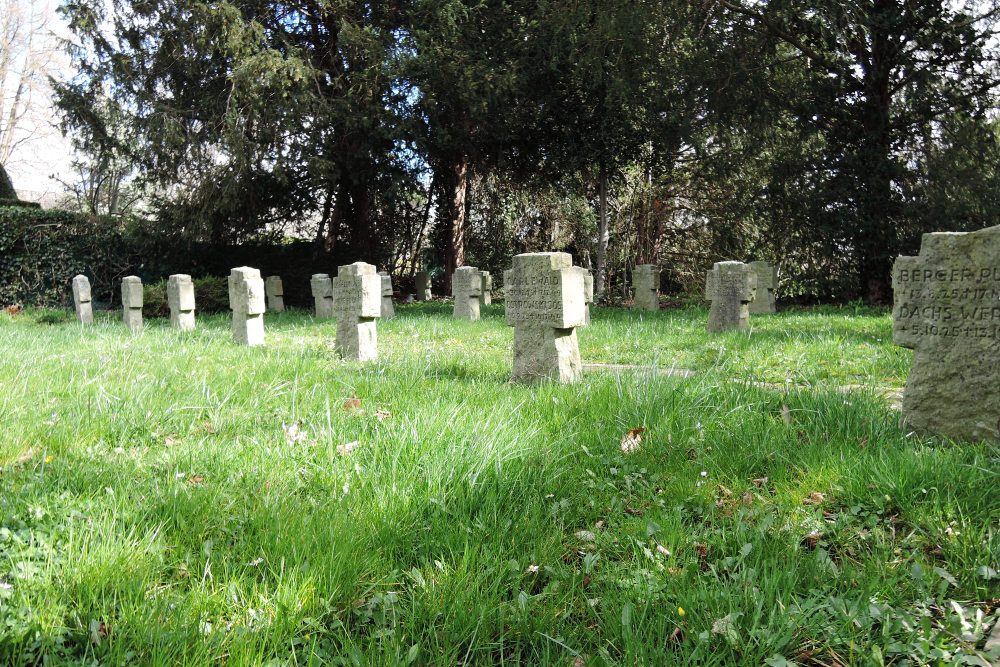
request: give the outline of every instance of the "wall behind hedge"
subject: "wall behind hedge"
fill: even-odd
[[[279,275],[283,279],[286,305],[312,307],[309,279],[313,273],[336,273],[337,266],[360,258],[314,258],[312,244],[305,241],[284,242],[263,240],[234,247],[221,248],[153,234],[137,225],[125,225],[118,219],[102,218],[56,210],[0,206],[0,306],[11,305],[72,308],[72,277],[82,273],[90,278],[96,307],[119,307],[121,278],[137,274],[146,285],[162,280],[174,273],[187,273],[194,277],[227,276],[231,268],[244,265],[260,268],[262,276]]]

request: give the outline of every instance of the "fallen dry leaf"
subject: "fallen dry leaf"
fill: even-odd
[[[729,497],[733,495],[733,492],[728,488],[722,484],[718,484],[717,486],[721,497]]]
[[[595,525],[595,529],[600,529],[604,527],[605,523],[605,521],[603,520],[599,520]]]
[[[164,445],[168,447],[172,446],[178,443],[178,440],[172,437],[168,436],[166,436],[164,441]]]
[[[818,505],[825,501],[825,497],[823,493],[815,492],[810,492],[809,496],[803,500],[803,504],[810,505]]]
[[[621,443],[621,448],[624,453],[629,454],[638,450],[643,438],[643,433],[648,429],[641,427],[629,430],[622,438]]]
[[[23,308],[17,304],[13,304],[15,305],[7,306],[4,310],[4,312],[9,315],[14,316],[19,315],[23,313]]]
[[[863,449],[866,447],[869,439],[869,435],[865,435],[860,439],[859,444],[860,448]]]
[[[684,634],[681,628],[678,625],[673,631],[668,639],[668,643],[679,643],[683,642],[684,638]]]
[[[769,482],[769,478],[765,476],[765,477],[756,478],[752,480],[752,483],[759,488],[767,486]]]
[[[665,556],[670,556],[671,554],[669,550],[660,544],[657,544],[656,549],[657,553],[658,553]]]
[[[34,454],[34,450],[29,448],[26,453],[17,459],[15,463],[24,463],[28,461],[32,458]]]
[[[380,420],[390,419],[392,416],[391,412],[383,409],[379,409],[375,411],[374,416]]]
[[[361,407],[361,400],[357,398],[353,393],[350,398],[346,400],[343,406],[343,411],[348,412],[355,410]]]
[[[820,531],[816,530],[810,533],[803,539],[802,544],[811,550],[813,550],[817,547],[819,540],[823,537],[824,533]]]
[[[783,422],[787,425],[791,425],[792,421],[790,414],[790,409],[788,405],[782,405],[781,414]]]
[[[299,442],[303,442],[306,438],[306,434],[300,430],[300,426],[301,422],[295,422],[287,426],[282,422],[282,427],[287,443],[291,445]]]
[[[204,481],[203,477],[199,475],[193,475],[188,478],[186,483],[190,486],[196,486],[201,485]]]
[[[342,444],[337,446],[336,451],[337,454],[342,456],[350,454],[352,451],[360,445],[360,441],[356,440],[348,443]]]

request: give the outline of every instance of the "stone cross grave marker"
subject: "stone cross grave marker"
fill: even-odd
[[[429,301],[432,299],[430,274],[424,270],[416,273],[415,277],[416,297],[418,301]]]
[[[393,319],[395,315],[394,310],[394,305],[392,300],[393,294],[393,289],[391,275],[386,272],[378,272],[381,279],[381,319]]]
[[[230,306],[233,312],[232,330],[235,342],[251,346],[264,345],[264,317],[265,307],[264,284],[258,269],[247,267],[238,267],[231,270],[228,283]]]
[[[82,325],[91,325],[94,323],[92,307],[91,286],[88,278],[82,274],[74,277],[72,281],[72,288],[75,307],[78,319]]]
[[[482,278],[482,289],[479,300],[480,302],[480,307],[484,306],[491,305],[492,301],[493,278],[488,271],[480,271]]]
[[[903,395],[902,416],[905,428],[973,441],[1000,441],[1000,225],[969,233],[924,233],[918,256],[896,258],[893,269],[894,306],[893,311],[893,336],[895,344],[915,350]]]
[[[454,298],[453,318],[475,321],[480,319],[480,298],[483,288],[483,281],[481,272],[475,267],[467,266],[457,267],[452,276],[452,291]]]
[[[315,316],[317,319],[333,317],[333,286],[331,278],[328,274],[313,274],[310,282],[312,294],[315,302]]]
[[[123,320],[127,327],[132,331],[137,331],[142,329],[143,323],[142,311],[143,303],[143,287],[141,279],[136,276],[128,276],[122,279],[122,288]]]
[[[659,311],[659,297],[658,290],[660,282],[660,272],[657,265],[652,264],[636,265],[633,270],[634,306],[638,310]]]
[[[577,382],[582,377],[582,367],[575,327],[583,325],[585,314],[585,277],[578,267],[572,267],[572,258],[568,253],[548,252],[519,254],[513,258],[513,267],[504,273],[506,323],[514,328],[514,346],[513,377],[514,381],[527,383],[548,379],[563,383]]]
[[[749,317],[748,304],[754,300],[756,289],[756,276],[749,265],[736,261],[716,262],[711,270],[707,273],[706,284],[706,297],[712,301],[707,327],[709,333],[737,329],[746,329],[749,325]]]
[[[280,276],[268,276],[265,281],[265,285],[266,303],[269,310],[273,312],[283,312],[285,309],[283,299],[283,283]]]
[[[381,313],[382,278],[378,275],[374,266],[363,262],[338,267],[338,274],[333,280],[333,303],[334,315],[337,319],[336,340],[336,348],[344,358],[359,361],[376,360],[378,355],[376,324],[375,320]]]
[[[189,331],[195,329],[195,295],[194,286],[190,276],[186,274],[174,274],[169,276],[167,286],[167,299],[170,312],[170,322],[172,327],[184,331]]]
[[[774,293],[776,285],[776,271],[770,263],[763,261],[753,261],[749,265],[755,273],[757,281],[757,289],[755,298],[749,305],[749,314],[771,314],[776,312],[776,305]]]

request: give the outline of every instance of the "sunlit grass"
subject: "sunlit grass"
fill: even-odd
[[[998,594],[996,446],[942,443],[905,435],[877,389],[903,385],[909,353],[892,346],[889,316],[869,311],[790,312],[754,319],[753,331],[709,337],[703,308],[645,314],[597,308],[592,326],[578,331],[584,362],[635,365],[637,370],[591,372],[576,386],[509,384],[512,334],[494,305],[479,323],[453,321],[448,305],[397,306],[397,319],[379,323],[380,360],[367,365],[341,361],[331,350],[336,325],[295,312],[267,316],[267,346],[252,349],[233,346],[227,317],[200,318],[197,331],[180,335],[158,319],[133,336],[109,313],[93,328],[27,315],[0,320],[0,664],[377,664],[534,663],[759,664],[770,658],[829,664],[912,657],[918,662],[973,651]],[[637,452],[622,452],[623,434],[646,427]],[[696,371],[687,379],[657,373],[671,366]],[[957,600],[971,638],[963,649],[960,615],[948,601]]]

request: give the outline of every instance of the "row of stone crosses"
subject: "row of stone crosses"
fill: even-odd
[[[546,378],[565,383],[577,381],[583,373],[575,329],[590,324],[590,306],[593,301],[593,275],[585,268],[573,266],[570,254],[557,252],[517,254],[511,269],[505,272],[506,323],[514,328],[514,380],[525,381]],[[346,359],[364,361],[377,359],[376,318],[394,318],[391,277],[370,264],[360,262],[340,267],[336,277],[317,273],[310,279],[316,318],[337,318],[336,348]],[[755,303],[758,284],[765,288],[766,297],[757,312],[774,312],[774,270],[766,263],[719,262],[707,275],[706,294],[712,301],[708,331],[745,328],[749,320],[749,307]],[[258,269],[240,266],[231,270],[228,286],[234,341],[251,346],[264,344],[264,315],[268,305],[274,313],[284,310],[282,281],[276,275],[263,280]],[[479,320],[481,306],[491,304],[492,276],[474,267],[458,267],[451,278],[456,319]],[[168,278],[167,295],[171,325],[183,332],[195,328],[195,288],[189,275],[175,274]],[[636,309],[659,310],[659,269],[654,265],[638,265],[633,272]],[[142,329],[143,286],[139,277],[129,276],[122,280],[123,321],[133,331]],[[76,310],[81,324],[93,324],[90,283],[85,275],[77,275],[72,282]],[[423,301],[431,298],[429,274],[422,272],[417,275],[417,297]]]

